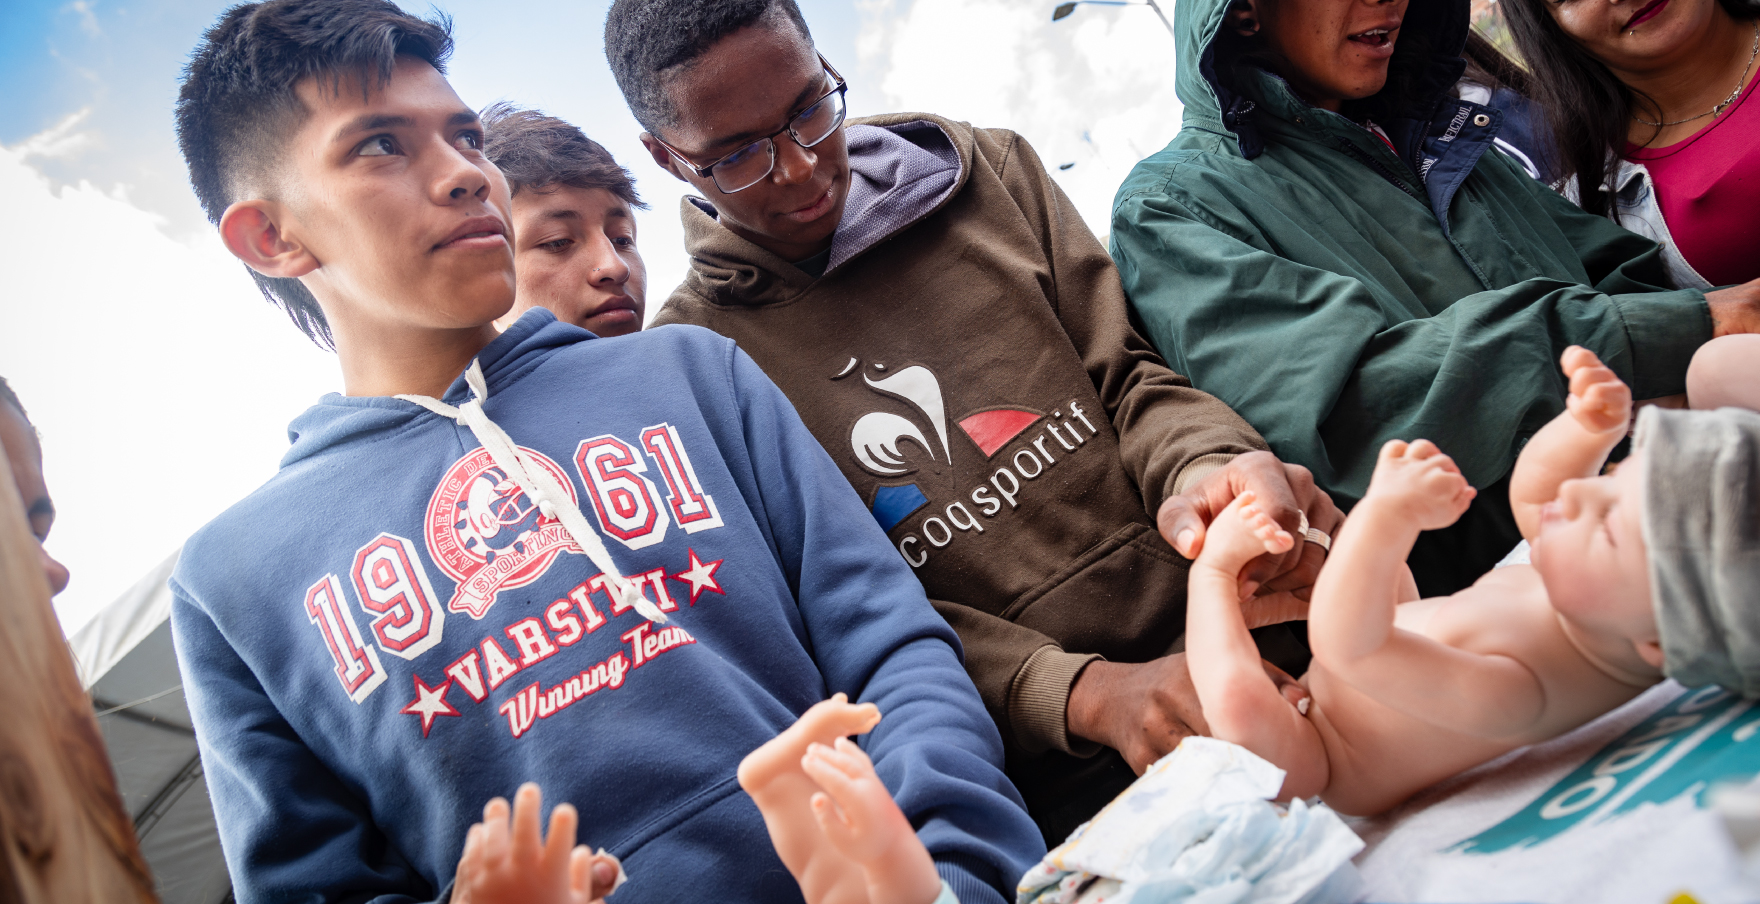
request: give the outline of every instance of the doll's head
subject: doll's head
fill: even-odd
[[[1660,680],[1664,657],[1652,600],[1645,527],[1647,476],[1646,453],[1638,450],[1611,474],[1564,482],[1556,499],[1543,507],[1539,532],[1531,539],[1533,565],[1540,574],[1550,600],[1581,650],[1605,670],[1636,685]]]
[[[1642,540],[1649,551],[1648,589],[1653,597],[1665,674],[1689,686],[1716,684],[1750,698],[1760,697],[1760,413],[1727,407],[1713,411],[1663,410],[1652,407],[1641,414],[1635,444],[1644,458]]]

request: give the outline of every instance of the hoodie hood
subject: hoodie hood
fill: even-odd
[[[1218,41],[1230,0],[1184,0],[1175,6],[1178,61],[1175,90],[1184,106],[1184,123],[1234,133],[1241,155],[1252,160],[1263,150],[1264,140],[1256,118],[1267,103],[1274,109],[1303,104],[1280,78],[1266,73],[1264,78],[1230,78],[1240,61],[1231,58],[1230,42]],[[1411,0],[1390,65],[1387,83],[1380,93],[1349,105],[1352,112],[1384,124],[1399,119],[1427,120],[1464,71],[1465,63],[1461,58],[1469,28],[1470,0]]]
[[[423,408],[394,397],[353,397],[331,392],[289,424],[288,433],[291,446],[280,464],[284,468],[309,458],[333,446],[379,434],[388,437],[427,413]],[[547,351],[597,336],[579,327],[559,322],[549,310],[534,307],[481,350],[476,359],[481,365],[491,395],[541,361]],[[455,406],[462,405],[472,397],[465,375],[461,371],[441,400]]]
[[[849,192],[824,276],[944,207],[970,175],[974,136],[971,126],[928,114],[902,113],[852,120],[846,129],[850,172]],[[721,226],[715,206],[702,197],[688,196],[680,200],[686,247],[693,261],[685,285],[717,304],[764,304],[793,298],[815,281],[801,269]]]

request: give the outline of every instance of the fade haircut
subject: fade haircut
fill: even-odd
[[[615,78],[636,120],[653,135],[676,123],[679,115],[664,91],[672,71],[690,64],[726,36],[779,12],[811,44],[811,34],[795,0],[615,0],[607,17],[604,38],[608,60]]]
[[[522,191],[548,193],[561,185],[582,190],[603,189],[635,208],[645,208],[634,188],[631,175],[606,149],[586,136],[577,126],[534,109],[524,109],[502,101],[485,108],[480,115],[485,131],[484,153],[505,175],[515,196]]]
[[[287,139],[310,115],[294,90],[306,78],[327,78],[337,92],[349,76],[359,76],[364,93],[389,82],[399,56],[415,57],[441,71],[452,50],[451,21],[441,14],[434,22],[412,17],[387,0],[270,0],[233,6],[205,34],[186,67],[176,107],[177,134],[193,188],[209,220],[217,226],[229,205],[265,188],[263,184],[281,164]],[[322,347],[335,348],[330,328],[315,298],[298,279],[266,277],[252,270],[251,274],[267,299],[282,308],[302,332]]]

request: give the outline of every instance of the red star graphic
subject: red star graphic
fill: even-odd
[[[703,590],[709,590],[724,595],[724,590],[715,578],[715,573],[725,560],[716,560],[706,563],[700,560],[693,548],[689,552],[690,568],[671,577],[676,580],[690,584],[690,605],[694,606]]]
[[[437,687],[427,687],[418,676],[414,676],[414,689],[417,697],[398,712],[402,714],[412,714],[421,716],[423,738],[427,738],[436,716],[460,716],[461,714],[446,701],[445,696],[452,682],[450,678]]]

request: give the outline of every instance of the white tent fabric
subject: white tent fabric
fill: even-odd
[[[179,558],[180,549],[149,572],[119,598],[68,639],[77,664],[82,682],[88,690],[143,640],[169,618],[171,602],[168,580]]]
[[[175,553],[69,639],[83,682],[90,693],[126,808],[132,815],[142,850],[152,870],[160,899],[167,904],[219,904],[233,900],[172,644],[169,621],[171,599],[167,582],[179,555]]]

